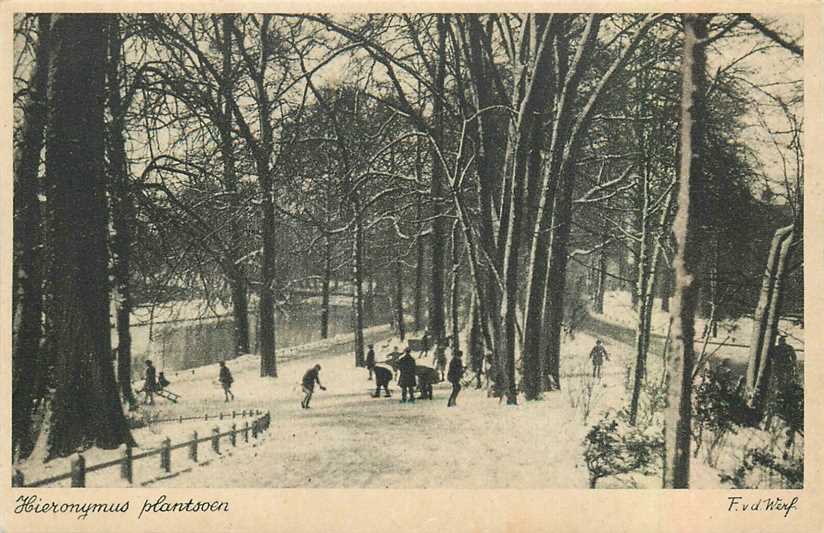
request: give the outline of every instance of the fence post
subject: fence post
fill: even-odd
[[[216,454],[220,454],[219,433],[219,427],[212,428],[212,446],[213,450]]]
[[[189,451],[189,459],[196,463],[198,460],[198,434],[195,430],[192,435],[192,440],[190,444]]]
[[[24,487],[24,476],[23,472],[18,469],[15,469],[15,472],[12,478],[12,487]]]
[[[236,418],[237,413],[236,412],[234,409],[232,412],[232,417],[233,419]]]
[[[71,462],[71,487],[85,487],[85,459],[82,454],[78,454]]]
[[[181,414],[179,417],[179,423],[181,423],[182,425],[183,419],[182,415]]]
[[[259,427],[259,420],[255,419],[253,422],[252,427],[252,434],[253,438],[257,439],[258,435]]]
[[[206,421],[208,421],[208,413],[206,413],[204,419]]]
[[[222,420],[224,415],[222,411],[221,411],[219,415],[219,420]]]
[[[233,447],[236,446],[236,424],[234,423],[231,425],[230,442]]]
[[[132,450],[132,446],[126,445],[122,462],[121,463],[121,479],[126,479],[129,483],[133,483],[133,473]]]
[[[168,437],[164,439],[162,444],[161,457],[161,468],[167,472],[171,472],[171,441]]]
[[[244,421],[244,425],[243,429],[244,435],[244,442],[248,443],[249,439],[249,425],[248,421]]]

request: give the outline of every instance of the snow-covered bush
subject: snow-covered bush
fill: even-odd
[[[723,363],[717,367],[707,367],[703,370],[693,396],[692,434],[695,445],[694,453],[696,457],[703,446],[707,462],[711,466],[716,466],[721,448],[728,435],[737,433],[737,427],[747,423],[750,411],[742,394],[740,382]]]
[[[663,459],[663,434],[661,426],[657,423],[643,427],[638,425],[634,426],[629,424],[626,409],[616,412],[612,411],[605,413],[599,422],[592,427],[585,437],[584,458],[589,472],[590,488],[596,488],[598,480],[606,477],[630,473],[649,475],[659,470]]]
[[[775,478],[778,478],[780,488],[789,489],[803,488],[804,474],[803,456],[790,456],[785,452],[779,456],[773,450],[762,448],[748,448],[745,452],[739,465],[732,472],[722,472],[719,476],[722,482],[729,482],[736,488],[754,489],[759,488],[775,488]]]

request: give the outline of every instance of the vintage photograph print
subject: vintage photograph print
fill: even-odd
[[[396,489],[795,489],[804,487],[804,17],[771,13],[403,13],[338,14],[18,12],[13,16],[13,111],[13,254],[11,292],[11,480],[12,487]]]

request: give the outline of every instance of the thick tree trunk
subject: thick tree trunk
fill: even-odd
[[[423,327],[423,282],[424,260],[424,252],[423,239],[420,234],[422,230],[421,224],[419,222],[417,233],[415,238],[416,258],[415,276],[414,299],[413,307],[415,330],[420,331]],[[422,208],[422,201],[419,194],[416,203],[416,218],[420,221],[423,213]]]
[[[431,231],[431,279],[429,309],[429,331],[433,338],[439,339],[445,336],[444,293],[446,222],[440,214],[442,207],[444,168],[434,145],[431,150],[432,172],[430,193],[433,204],[432,213],[433,217]],[[444,118],[443,104],[441,98],[444,89],[446,62],[446,25],[445,16],[438,14],[438,61],[436,77],[434,85],[435,96],[433,107],[434,126],[433,131],[433,143],[443,151],[444,145],[443,126]]]
[[[223,101],[223,117],[219,128],[223,166],[224,189],[229,193],[237,193],[237,178],[234,161],[235,157],[232,136],[233,113],[231,101],[232,97],[232,75],[233,15],[221,15],[223,40],[223,65],[221,85],[221,97]],[[239,261],[241,256],[240,247],[242,240],[239,224],[235,220],[231,225],[231,237],[229,241],[230,255],[226,261],[228,269],[227,275],[231,290],[234,322],[235,355],[249,353],[249,331],[247,282],[243,266]],[[231,211],[236,214],[241,211],[234,194],[232,200],[236,207]]]
[[[120,80],[119,71],[122,54],[122,39],[120,33],[118,16],[112,16],[110,19],[109,38],[108,86],[109,106],[112,118],[109,127],[110,196],[111,200],[112,224],[114,231],[112,242],[113,261],[114,265],[113,271],[116,290],[116,325],[118,336],[117,358],[118,364],[117,376],[123,401],[127,402],[132,409],[137,405],[131,386],[132,377],[130,319],[132,308],[130,273],[130,252],[132,244],[131,229],[135,224],[135,210],[130,188],[128,165],[123,134],[125,113],[120,92]]]
[[[259,303],[260,325],[257,335],[260,341],[261,364],[260,369],[260,377],[277,377],[275,312],[274,305],[274,291],[276,280],[275,252],[276,244],[275,191],[270,160],[273,147],[273,132],[269,111],[270,103],[265,83],[267,65],[269,60],[271,41],[269,34],[271,15],[263,15],[261,20],[259,69],[255,74],[256,93],[259,108],[258,113],[260,133],[260,141],[257,151],[256,164],[262,199],[261,206],[262,230],[262,258],[260,299]]]
[[[599,314],[603,314],[604,310],[604,298],[606,286],[607,272],[607,256],[608,254],[606,246],[603,246],[598,253],[598,259],[596,275],[596,283],[595,292],[593,300],[593,311]],[[605,231],[601,236],[602,242],[605,242],[607,237]]]
[[[682,15],[685,31],[682,61],[681,128],[680,143],[681,150],[677,209],[673,229],[677,245],[675,258],[676,282],[672,313],[673,349],[669,362],[667,401],[664,414],[664,430],[665,452],[663,478],[663,488],[689,488],[692,374],[694,361],[694,323],[697,300],[697,279],[701,237],[702,205],[706,191],[705,177],[701,167],[703,155],[703,126],[706,119],[705,96],[705,80],[707,25],[707,16],[698,14]]]
[[[42,302],[42,283],[41,220],[39,200],[38,172],[47,112],[47,89],[50,49],[49,36],[51,15],[41,13],[38,17],[38,39],[35,60],[29,85],[29,94],[23,109],[22,138],[14,153],[14,271],[12,361],[12,452],[24,457],[29,455],[33,447],[31,421],[31,414],[38,374],[45,369],[39,369]]]
[[[746,378],[747,389],[749,396],[749,404],[758,415],[763,412],[766,389],[769,382],[769,354],[775,342],[780,314],[785,274],[795,233],[795,225],[788,225],[777,230],[773,237],[766,267],[763,277],[758,303],[754,313]]]
[[[121,405],[112,365],[109,314],[109,295],[104,150],[105,69],[107,45],[106,35],[107,15],[55,15],[51,42],[55,45],[50,69],[49,120],[47,139],[47,200],[52,222],[54,261],[49,270],[50,287],[53,292],[50,308],[53,344],[57,351],[57,390],[54,398],[48,443],[48,457],[69,455],[78,448],[94,445],[111,450],[124,443],[134,444]]]

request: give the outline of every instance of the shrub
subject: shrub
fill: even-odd
[[[736,379],[726,365],[723,363],[717,367],[705,367],[693,396],[693,415],[692,434],[695,445],[694,456],[698,455],[699,451],[706,442],[705,451],[708,465],[715,466],[722,443],[730,433],[735,434],[739,426],[747,423],[750,411],[741,391],[740,381]]]
[[[791,457],[784,453],[780,458],[772,450],[760,448],[748,448],[745,453],[740,464],[731,473],[724,472],[719,475],[721,481],[730,483],[736,488],[759,488],[766,474],[771,481],[774,475],[778,475],[782,488],[789,489],[803,488],[804,472],[803,457]]]
[[[611,411],[604,414],[601,420],[591,428],[585,438],[585,446],[584,457],[589,473],[590,488],[595,488],[598,480],[610,476],[632,473],[651,474],[655,473],[663,462],[663,434],[659,425],[650,425],[646,427],[630,425],[627,421],[628,415],[625,409],[617,413]]]

